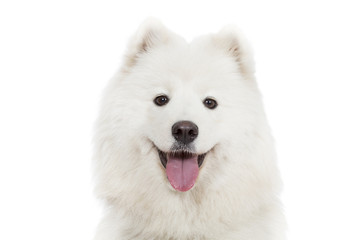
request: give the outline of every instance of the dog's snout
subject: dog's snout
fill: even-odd
[[[176,122],[172,127],[172,134],[176,140],[185,144],[191,143],[191,142],[195,140],[198,135],[198,129],[197,125],[190,121],[178,121],[180,122]]]

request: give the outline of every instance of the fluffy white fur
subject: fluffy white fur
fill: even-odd
[[[194,240],[207,239],[244,240],[284,240],[284,221],[278,196],[282,186],[276,164],[273,142],[264,112],[261,97],[254,78],[254,66],[251,52],[245,40],[234,27],[227,27],[218,33],[199,37],[188,44],[184,39],[168,30],[160,23],[154,20],[147,20],[130,41],[124,63],[120,71],[111,81],[104,94],[96,129],[94,162],[97,196],[105,201],[106,207],[103,219],[99,225],[95,240],[126,240],[130,239],[149,240],[157,239],[166,240]],[[202,166],[195,186],[187,192],[177,192],[170,185],[160,161],[156,146],[166,153],[175,141],[171,133],[171,126],[179,120],[190,120],[199,126],[199,135],[194,144],[198,153],[208,153]],[[171,101],[163,107],[156,106],[152,100],[159,94],[167,94]],[[207,109],[202,102],[209,95],[218,101],[218,107],[213,110]]]

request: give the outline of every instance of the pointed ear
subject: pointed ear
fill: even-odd
[[[128,49],[125,58],[125,62],[123,67],[123,71],[127,72],[133,65],[135,65],[140,55],[147,52],[151,51],[151,49],[156,47],[160,45],[167,44],[169,40],[172,33],[158,20],[153,18],[149,18],[142,23],[137,31],[131,39],[128,45]]]
[[[221,49],[234,59],[238,65],[240,71],[245,78],[253,79],[255,70],[254,67],[254,63],[252,50],[247,40],[241,32],[234,26],[231,25],[224,28],[218,33],[213,36],[213,41],[217,47]]]

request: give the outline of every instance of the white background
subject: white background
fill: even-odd
[[[92,130],[102,89],[121,63],[121,57],[129,37],[147,16],[157,16],[171,29],[189,39],[204,33],[216,32],[225,24],[234,23],[240,26],[251,41],[256,55],[258,82],[263,93],[266,109],[277,143],[279,162],[285,185],[283,199],[289,226],[288,238],[292,240],[305,240],[333,239],[360,240],[360,234],[360,116],[359,112],[360,96],[360,8],[355,1],[184,1],[0,1],[0,215],[0,239],[6,240],[19,239],[55,240],[74,239],[91,239],[98,220],[101,214],[99,205],[92,194],[90,161]]]

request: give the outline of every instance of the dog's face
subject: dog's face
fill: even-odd
[[[215,70],[219,63],[216,56],[197,49],[190,50],[186,43],[173,46],[169,45],[156,47],[152,52],[138,60],[139,68],[134,70],[134,77],[141,82],[141,86],[148,90],[144,92],[148,98],[144,102],[147,112],[145,117],[148,121],[145,127],[141,130],[156,148],[159,154],[159,159],[166,173],[168,180],[175,189],[181,191],[187,191],[194,185],[206,156],[225,136],[222,126],[225,122],[222,108],[226,108],[227,100],[224,93],[228,92],[227,86],[222,86],[218,78],[227,78],[226,74]],[[147,75],[148,79],[139,80],[142,75]],[[152,65],[150,69],[140,69],[144,66]],[[223,79],[225,83],[233,79]]]
[[[120,135],[133,135],[137,139],[146,139],[152,147],[151,151],[156,152],[158,162],[153,164],[165,173],[169,182],[174,189],[180,191],[188,191],[193,187],[203,168],[207,168],[207,160],[218,150],[240,139],[240,135],[247,131],[252,119],[252,106],[256,104],[257,92],[253,78],[252,62],[246,47],[241,44],[238,34],[228,30],[197,39],[189,44],[181,38],[157,23],[142,27],[130,43],[127,58],[122,70],[123,78],[121,83],[115,85],[112,94],[116,96],[117,114],[121,115],[122,129]],[[211,163],[214,167],[222,162]]]

